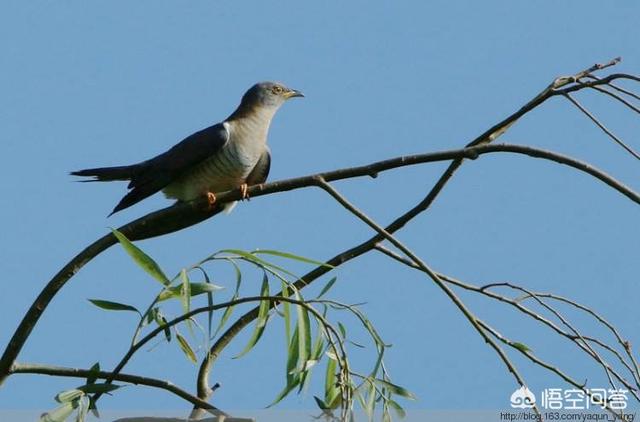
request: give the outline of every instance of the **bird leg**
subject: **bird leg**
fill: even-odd
[[[211,192],[207,192],[206,194],[210,209],[213,208],[213,207],[217,200],[215,194]]]
[[[248,190],[248,186],[246,183],[242,183],[239,188],[241,193],[241,199],[244,200],[246,199],[249,200],[249,196],[247,192]]]

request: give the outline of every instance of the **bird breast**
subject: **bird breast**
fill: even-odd
[[[222,192],[238,188],[247,178],[259,160],[266,148],[266,134],[257,133],[253,125],[238,128],[225,125],[230,132],[229,140],[217,153],[195,166],[184,174],[174,182],[167,186],[163,191],[167,197],[185,201],[191,200],[210,192]]]

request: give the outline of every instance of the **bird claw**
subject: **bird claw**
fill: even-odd
[[[210,209],[213,208],[214,204],[216,203],[217,199],[214,193],[210,192],[206,192],[208,193],[206,194]]]
[[[242,183],[239,188],[241,193],[241,200],[248,200],[250,199],[248,193],[248,186],[246,183]]]

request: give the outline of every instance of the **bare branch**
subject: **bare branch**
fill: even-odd
[[[480,335],[495,351],[508,369],[513,375],[519,385],[523,387],[526,386],[524,380],[514,365],[500,346],[491,339],[486,333],[484,327],[480,323],[476,316],[472,313],[462,301],[446,284],[443,280],[414,253],[398,240],[352,204],[325,181],[318,178],[318,185],[328,193],[346,209],[370,227],[405,254],[418,268],[427,274],[436,284],[450,299],[462,313],[473,327]],[[538,409],[534,407],[535,411],[539,415]]]
[[[621,87],[617,85],[612,82],[609,82],[605,84],[605,85],[609,86],[615,90],[638,100],[640,100],[640,95],[637,94],[631,91]],[[593,75],[587,75],[589,76],[585,76],[585,77],[599,81],[601,78],[597,77]]]
[[[533,292],[511,283],[494,283],[482,286],[477,286],[463,282],[441,273],[436,273],[443,281],[461,288],[481,294],[495,300],[508,304],[524,314],[536,320],[575,344],[604,368],[607,374],[611,373],[616,379],[625,385],[640,402],[640,397],[638,393],[640,386],[637,381],[637,373],[622,357],[619,352],[609,345],[597,339],[583,335],[576,329],[556,310],[542,301],[539,297],[554,297],[550,294]],[[514,299],[495,293],[488,289],[501,286],[524,292],[528,295],[524,298],[533,298],[552,313],[572,330],[573,334],[564,331],[554,323],[538,313],[522,305],[523,298]],[[632,375],[638,388],[634,388],[631,384],[606,362],[586,343],[593,342],[614,354]],[[415,263],[380,244],[375,249],[403,264],[415,269],[421,270]],[[588,312],[593,310],[572,301],[573,305]],[[615,328],[611,327],[622,345],[626,345],[621,339]],[[634,362],[632,354],[631,361]]]
[[[590,399],[593,397],[591,392],[586,387],[586,383],[581,383],[571,377],[555,366],[542,360],[529,351],[522,348],[515,342],[502,335],[483,321],[479,320],[477,321],[482,327],[486,329],[495,337],[503,343],[513,348],[533,362],[537,365],[545,368],[558,376],[566,382],[584,392]],[[608,405],[606,405],[606,409],[614,416],[622,418],[622,413],[617,413]]]
[[[611,97],[620,102],[633,111],[639,114],[640,114],[640,108],[636,106],[621,96],[606,89],[598,86],[592,86],[591,88],[595,90]]]
[[[590,112],[586,108],[570,95],[567,93],[563,95],[572,103],[583,113],[606,134],[617,143],[633,156],[640,161],[640,155],[622,141],[619,137],[614,134]]]

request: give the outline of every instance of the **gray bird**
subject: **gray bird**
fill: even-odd
[[[206,195],[211,205],[215,203],[215,193],[240,188],[245,198],[248,185],[263,183],[267,178],[270,167],[270,152],[266,143],[269,128],[272,118],[281,105],[290,98],[305,96],[300,92],[275,82],[262,82],[254,85],[245,93],[237,109],[224,121],[192,134],[167,151],[153,158],[136,164],[125,166],[94,168],[71,172],[71,175],[92,177],[89,181],[129,181],[128,192],[115,207],[110,215],[128,207],[161,190],[169,198],[187,201]]]

